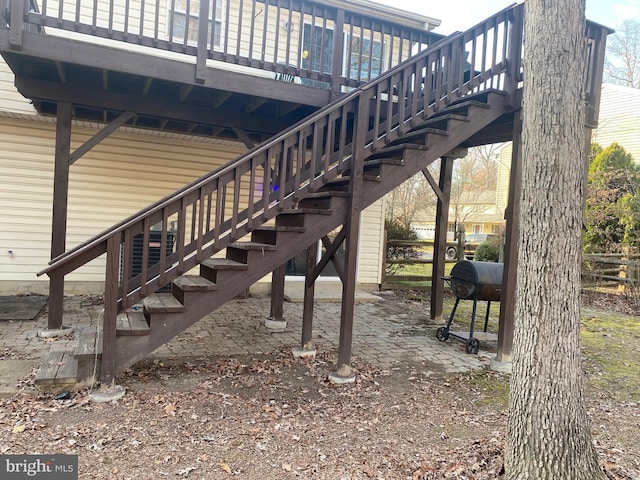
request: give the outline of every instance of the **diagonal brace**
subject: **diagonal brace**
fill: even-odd
[[[322,271],[329,261],[332,261],[341,280],[344,282],[344,277],[342,265],[339,260],[335,255],[335,254],[340,246],[344,241],[346,237],[346,229],[343,227],[332,243],[326,235],[322,239],[323,245],[325,246],[326,250],[324,254],[313,270],[309,275],[306,281],[307,287],[314,283]]]

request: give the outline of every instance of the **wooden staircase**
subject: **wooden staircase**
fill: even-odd
[[[79,331],[76,350],[46,358],[35,382],[40,385],[65,385],[95,378],[108,385],[122,371],[242,292],[310,245],[342,225],[346,246],[343,284],[346,293],[355,289],[355,241],[361,211],[434,162],[460,147],[478,145],[504,135],[520,107],[522,4],[503,10],[465,32],[452,35],[418,53],[222,167],[206,175],[55,259],[41,273],[50,276],[50,307],[49,328],[60,328],[64,276],[105,253],[104,318],[97,331]],[[343,348],[342,324],[337,375],[350,363],[350,331],[345,337],[349,347]],[[151,262],[148,245],[152,233],[164,252],[175,237],[173,250]],[[142,269],[134,271],[133,248],[142,237]],[[159,293],[168,284],[171,292]],[[50,312],[61,312],[54,319]]]
[[[119,372],[142,358],[229,300],[235,297],[307,246],[346,222],[349,214],[349,200],[350,168],[345,168],[343,172],[302,198],[292,207],[277,213],[270,225],[256,226],[247,239],[230,243],[226,248],[225,256],[202,259],[199,265],[199,275],[181,275],[171,281],[171,293],[153,293],[142,299],[141,306],[135,305],[117,314],[115,333],[115,371]],[[397,186],[458,146],[471,136],[510,111],[504,92],[484,91],[472,95],[444,108],[383,147],[369,154],[364,162],[361,206],[365,208]],[[100,331],[80,331],[76,352],[53,353],[45,359],[36,379],[37,385],[46,386],[81,385],[93,379],[94,372],[100,378],[103,339]]]

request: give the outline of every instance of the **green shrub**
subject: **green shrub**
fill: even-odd
[[[497,262],[499,259],[499,246],[497,242],[493,241],[485,241],[478,246],[475,252],[474,259],[478,261],[486,261]]]
[[[385,221],[385,229],[387,233],[387,240],[395,240],[414,241],[418,240],[416,233],[411,229],[407,227],[397,220],[387,218]],[[419,257],[418,249],[416,246],[404,245],[393,245],[387,244],[387,250],[386,255],[388,260],[409,259]],[[386,264],[385,269],[387,275],[394,275],[403,267],[398,264]]]

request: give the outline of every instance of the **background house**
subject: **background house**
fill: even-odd
[[[625,150],[633,156],[635,162],[640,163],[640,106],[640,89],[605,83],[602,87],[600,114],[597,129],[593,132],[592,141],[604,148],[615,142],[622,146]]]

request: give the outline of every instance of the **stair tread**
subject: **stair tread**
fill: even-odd
[[[134,311],[132,312],[124,312],[119,314],[116,320],[116,335],[125,336],[147,335],[150,333],[150,329],[143,312],[141,311]]]
[[[227,248],[234,248],[244,250],[265,250],[274,251],[277,247],[274,245],[264,243],[256,242],[234,242]]]
[[[293,209],[285,210],[279,213],[278,212],[278,216],[285,215],[290,215],[311,214],[318,214],[329,215],[333,212],[329,209],[307,208],[295,208]]]
[[[224,258],[211,258],[202,262],[201,266],[203,265],[209,268],[220,270],[247,270],[247,264],[230,259]]]
[[[184,311],[184,307],[174,296],[169,293],[157,293],[151,295],[143,300],[145,310],[149,313],[178,313]]]
[[[172,281],[174,285],[184,291],[212,291],[217,289],[217,285],[215,283],[200,276],[194,275],[184,275]]]
[[[90,357],[101,356],[102,352],[102,342],[96,341],[97,335],[95,329],[90,329],[82,332],[78,335],[78,339],[74,353],[75,358],[82,360],[83,358]]]
[[[347,176],[342,176],[344,177],[339,177],[332,180],[328,182],[325,186],[326,187],[330,185],[340,185],[344,184],[349,183],[351,177]],[[373,181],[378,182],[382,179],[379,175],[375,176],[364,174],[363,176],[363,180],[366,181]]]
[[[402,152],[405,150],[427,150],[428,146],[411,143],[395,143],[388,146],[383,147],[376,151],[375,154],[379,154],[395,152]],[[405,161],[401,161],[396,165],[403,165]],[[384,160],[383,158],[371,160],[373,161]]]
[[[68,385],[75,384],[77,379],[78,362],[74,357],[72,351],[50,351],[44,358],[36,375],[35,382],[38,385]]]
[[[258,228],[254,229],[254,231],[260,231],[271,232],[275,231],[288,232],[298,232],[302,233],[306,231],[304,226],[297,226],[275,225],[270,225],[268,226],[262,226]],[[310,194],[304,198],[311,198],[316,194]]]
[[[326,198],[333,197],[348,197],[350,193],[343,191],[320,191],[312,193],[305,195],[303,200],[310,199]]]
[[[436,113],[432,116],[425,120],[426,126],[430,123],[436,123],[445,120],[455,120],[468,122],[470,120],[469,116],[460,114],[450,113],[445,109],[441,111]],[[430,133],[436,133],[435,131]],[[434,129],[437,130],[442,130],[440,129]]]
[[[370,158],[365,161],[364,164],[365,167],[372,166],[386,165],[399,166],[405,166],[404,158],[380,157],[381,158]],[[407,148],[423,148],[425,147],[413,144],[407,144]],[[397,149],[394,145],[390,150],[398,150],[402,151],[404,148]],[[384,148],[375,152],[378,153],[384,152],[388,149]]]

